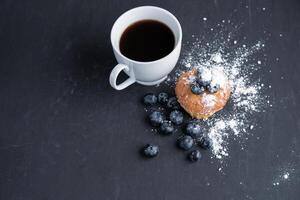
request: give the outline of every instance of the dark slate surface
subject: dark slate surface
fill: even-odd
[[[50,1],[26,0],[28,1],[2,0],[0,4],[0,182],[0,200],[85,199],[191,199],[269,199],[288,200],[299,199],[300,191],[299,169],[300,149],[300,108],[299,104],[300,90],[300,2],[296,0],[279,1],[271,0],[259,0],[237,1],[233,0],[195,1],[116,1],[92,0],[88,1],[72,0]],[[163,87],[147,87],[135,85],[123,91],[115,91],[108,85],[108,76],[115,63],[109,39],[110,29],[115,19],[126,10],[139,5],[156,5],[167,9],[177,16],[182,25],[184,36],[184,43],[191,39],[191,35],[202,33],[202,17],[208,17],[208,26],[212,26],[224,19],[229,19],[239,23],[244,22],[243,26],[237,33],[237,39],[247,36],[249,43],[258,40],[266,40],[265,52],[267,60],[261,73],[265,83],[273,85],[268,92],[274,107],[266,113],[258,114],[252,117],[258,119],[260,128],[253,130],[254,137],[249,137],[245,151],[241,151],[237,144],[231,143],[231,154],[223,173],[218,172],[218,162],[210,163],[209,153],[204,153],[202,161],[196,164],[191,164],[185,161],[185,155],[174,147],[174,137],[163,138],[152,134],[144,120],[145,112],[139,100],[144,93],[160,91]],[[151,160],[143,160],[138,153],[139,148],[146,142],[155,142],[161,146],[161,152],[158,158]],[[282,182],[277,186],[272,186],[280,170],[285,167],[293,168],[289,180]]]

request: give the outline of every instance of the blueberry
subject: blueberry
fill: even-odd
[[[201,148],[206,149],[210,149],[212,145],[212,144],[211,140],[207,137],[203,137],[205,136],[198,138],[196,141],[196,142]]]
[[[192,136],[194,138],[199,138],[202,134],[201,128],[200,125],[194,122],[189,123],[186,127],[186,134]]]
[[[158,94],[158,102],[163,105],[167,104],[168,100],[168,94],[164,92],[162,92]]]
[[[146,105],[153,105],[157,103],[157,98],[153,93],[150,93],[146,94],[143,98],[143,103]]]
[[[188,150],[192,148],[194,142],[192,137],[187,135],[184,136],[178,139],[178,145],[181,149],[186,150]]]
[[[202,156],[199,150],[195,150],[191,151],[188,155],[188,159],[192,162],[195,162],[199,160],[199,158],[200,160]]]
[[[167,107],[171,109],[179,109],[180,107],[179,103],[178,102],[176,97],[173,97],[169,98],[169,99],[167,103]]]
[[[175,129],[173,125],[170,121],[166,121],[166,120],[161,124],[160,128],[160,132],[164,135],[169,135],[174,133]]]
[[[169,117],[171,121],[172,122],[177,125],[178,125],[182,124],[183,120],[183,116],[182,112],[178,111],[179,110],[175,110],[171,112]]]
[[[156,111],[152,112],[149,116],[149,117],[151,125],[156,126],[158,126],[164,121],[165,117],[163,113],[159,111]]]
[[[159,147],[156,145],[151,144],[147,144],[143,149],[143,154],[147,157],[151,158],[157,156],[159,152]]]
[[[191,87],[191,89],[192,93],[198,95],[205,91],[205,87],[201,85],[196,82],[195,82],[193,83],[192,83],[190,87]]]
[[[206,67],[199,67],[197,70],[197,81],[200,85],[205,87],[209,85],[212,79],[212,74],[211,70]]]
[[[216,82],[211,82],[207,87],[207,88],[210,93],[214,93],[218,91],[220,88],[220,84]]]

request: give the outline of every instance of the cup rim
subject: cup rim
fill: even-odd
[[[177,18],[170,12],[169,11],[159,7],[155,6],[139,6],[126,11],[116,19],[112,27],[110,35],[111,43],[114,50],[124,59],[126,59],[133,63],[140,64],[151,64],[156,63],[168,57],[177,49],[180,44],[182,40],[182,29],[180,24]],[[141,62],[143,61],[137,61],[129,58],[122,54],[119,49],[115,47],[112,36],[114,28],[117,22],[129,12],[131,12],[134,10],[140,9],[141,8],[147,8],[156,9],[162,11],[168,15],[174,20],[176,24],[179,29],[178,41],[171,52],[165,56],[157,60],[151,61]]]

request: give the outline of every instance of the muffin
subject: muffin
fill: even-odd
[[[230,97],[231,92],[231,88],[230,83],[227,77],[223,71],[218,68],[214,68],[210,69],[205,67],[201,67],[196,69],[182,73],[177,81],[175,91],[178,101],[185,111],[190,114],[193,118],[202,119],[207,119],[215,113],[219,111],[224,108]]]

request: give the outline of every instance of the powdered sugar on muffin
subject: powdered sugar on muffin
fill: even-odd
[[[207,93],[203,94],[202,98],[202,102],[205,106],[206,107],[212,107],[214,106],[216,102],[216,98],[215,96],[211,94],[205,94]]]

